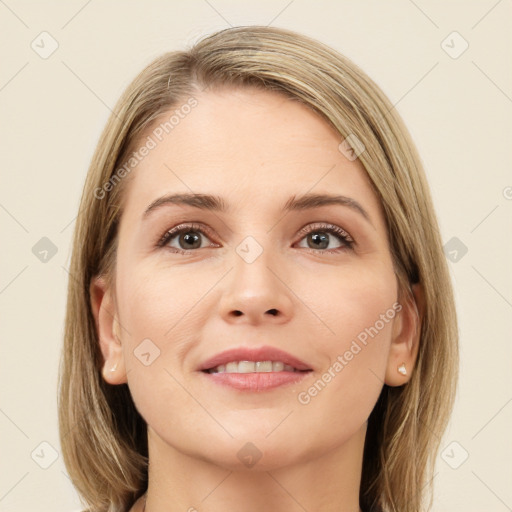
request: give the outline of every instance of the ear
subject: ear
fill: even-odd
[[[107,286],[105,277],[94,277],[91,281],[90,288],[91,306],[96,325],[96,329],[104,362],[103,363],[102,373],[105,381],[112,385],[127,383],[125,365],[120,335],[116,309],[111,290]]]
[[[390,386],[400,386],[409,381],[416,361],[419,347],[421,328],[421,324],[424,312],[424,299],[422,287],[420,283],[412,285],[411,289],[412,293],[407,295],[401,303],[400,301],[401,308],[394,320],[393,327],[392,341],[389,354],[385,378],[385,383]],[[404,368],[405,366],[406,376],[399,371],[399,367]]]

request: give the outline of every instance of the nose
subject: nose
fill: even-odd
[[[280,272],[275,263],[270,267],[270,262],[263,252],[256,260],[250,263],[235,255],[234,266],[220,300],[220,313],[224,320],[230,323],[245,323],[253,325],[265,323],[286,323],[291,319],[293,307],[292,293],[287,282],[286,272]]]

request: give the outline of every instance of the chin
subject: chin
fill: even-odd
[[[276,470],[303,461],[309,456],[303,444],[292,443],[292,438],[285,434],[280,436],[272,433],[268,439],[265,434],[256,435],[248,432],[246,434],[229,440],[223,439],[218,442],[212,441],[205,448],[204,452],[195,453],[197,457],[230,471],[246,471],[259,472]],[[196,444],[196,451],[201,448]]]

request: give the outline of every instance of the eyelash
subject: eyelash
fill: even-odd
[[[303,248],[314,253],[337,253],[346,250],[352,250],[355,243],[351,236],[343,229],[333,224],[315,223],[300,229],[299,235],[302,235],[299,241],[309,234],[316,232],[329,233],[337,236],[344,245],[334,249],[321,249]],[[209,230],[199,224],[191,223],[189,224],[181,224],[165,232],[158,242],[156,247],[165,248],[171,239],[182,233],[191,232],[198,232],[209,238]],[[173,247],[169,247],[173,252],[183,254],[191,254],[199,249],[184,250]]]

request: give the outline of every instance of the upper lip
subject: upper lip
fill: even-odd
[[[226,350],[217,354],[201,363],[199,370],[203,371],[208,370],[227,363],[235,361],[280,361],[297,369],[303,371],[312,369],[306,363],[286,352],[277,348],[269,346],[263,346],[254,348],[242,347],[238,347]]]

